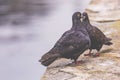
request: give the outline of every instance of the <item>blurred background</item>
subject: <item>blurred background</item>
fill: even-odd
[[[44,54],[52,48],[55,43],[61,36],[65,31],[71,28],[72,24],[72,18],[71,20],[72,14],[76,11],[78,11],[83,12],[87,6],[90,1],[90,0],[42,0],[0,0],[0,52],[1,50],[0,57],[0,80],[39,80],[42,75],[45,71],[46,67],[42,66],[38,61],[41,57]]]

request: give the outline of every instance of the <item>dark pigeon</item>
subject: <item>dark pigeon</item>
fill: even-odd
[[[59,39],[51,50],[42,56],[42,58],[38,61],[40,61],[42,65],[47,66],[48,66],[58,58],[63,58],[72,59],[76,62],[74,63],[77,63],[77,60],[80,55],[87,49],[89,49],[90,45],[90,41],[91,42],[87,32],[85,28],[83,27],[85,26],[81,26],[81,20],[80,22],[81,17],[81,13],[79,12],[75,12],[72,17],[72,21],[73,23],[72,28],[64,33],[60,39]]]
[[[103,45],[111,45],[114,43],[110,42],[112,39],[105,36],[103,32],[101,30],[94,26],[90,24],[89,18],[87,13],[85,12],[82,14],[83,18],[82,16],[83,20],[82,22],[84,26],[87,30],[89,35],[89,36],[91,40],[91,44],[90,51],[87,55],[86,53],[85,56],[91,56],[91,53],[92,49],[96,49],[98,51],[95,56],[99,56],[99,52]]]

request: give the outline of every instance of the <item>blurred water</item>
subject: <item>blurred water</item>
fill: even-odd
[[[28,20],[30,21],[26,24],[18,25],[19,23],[19,20],[18,20],[18,24],[15,23],[15,25],[13,25],[14,20],[15,22],[16,20],[16,15],[9,15],[10,19],[11,20],[6,23],[8,24],[1,25],[0,30],[0,52],[1,50],[0,57],[0,65],[1,63],[0,70],[0,75],[1,75],[0,79],[3,80],[39,80],[42,75],[45,71],[46,68],[39,63],[38,61],[42,55],[51,49],[55,43],[66,30],[70,29],[72,24],[71,19],[72,14],[76,11],[78,11],[83,12],[90,0],[79,1],[75,0],[56,0],[54,3],[50,2],[48,2],[46,3],[55,4],[54,6],[50,7],[51,11],[48,11],[47,14],[40,16],[42,15],[30,15],[30,17],[27,16],[27,19],[24,14],[24,16],[20,14],[17,14],[18,19],[20,17],[23,20],[20,20],[20,22],[26,20],[24,21]],[[47,5],[48,7],[50,6],[48,5]]]

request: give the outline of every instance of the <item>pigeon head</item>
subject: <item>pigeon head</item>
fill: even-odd
[[[72,22],[73,24],[72,29],[75,29],[73,30],[77,29],[78,26],[80,26],[81,22],[80,18],[81,20],[81,13],[79,12],[75,12],[72,17]]]
[[[72,17],[72,20],[75,21],[76,20],[80,20],[81,18],[81,13],[79,12],[75,12]]]
[[[82,17],[82,21],[88,23],[89,23],[89,18],[87,13],[85,12],[83,12]]]

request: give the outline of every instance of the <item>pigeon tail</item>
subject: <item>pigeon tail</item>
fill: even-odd
[[[106,41],[111,41],[113,39],[109,38],[106,38]]]
[[[44,55],[43,55],[41,59],[38,61],[41,62],[42,65],[47,66],[48,66],[53,62],[59,57],[60,57],[59,54],[54,54],[48,53]]]
[[[110,42],[106,42],[105,45],[112,45],[114,43]]]
[[[104,44],[107,45],[112,45],[113,43],[109,41],[113,40],[110,38],[106,38],[106,40]]]

